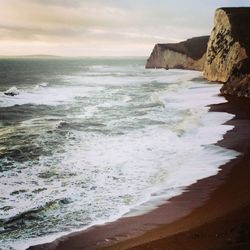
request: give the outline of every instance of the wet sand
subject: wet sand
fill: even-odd
[[[181,195],[171,199],[163,205],[153,211],[141,216],[120,219],[114,222],[99,226],[92,227],[87,230],[70,234],[51,243],[30,247],[29,249],[37,250],[44,249],[55,250],[105,249],[109,250],[136,249],[203,249],[250,249],[250,101],[242,98],[228,98],[229,102],[224,104],[211,105],[211,111],[232,113],[236,115],[235,118],[227,123],[235,126],[233,130],[229,131],[218,144],[219,145],[230,149],[234,149],[243,154],[221,168],[221,170],[217,175],[203,179],[192,185]]]

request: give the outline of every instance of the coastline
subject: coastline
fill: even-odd
[[[234,230],[230,233],[220,237],[216,231],[222,228],[227,229],[229,228],[224,226],[223,218],[228,218],[230,214],[232,218],[243,216],[242,222],[246,219],[243,215],[250,217],[246,211],[250,211],[249,199],[250,195],[250,184],[248,184],[250,173],[246,163],[250,162],[250,155],[248,152],[250,145],[248,131],[250,123],[250,101],[244,99],[230,98],[228,103],[211,105],[210,111],[233,113],[237,116],[226,124],[235,125],[234,129],[226,133],[218,145],[231,149],[234,149],[243,154],[230,162],[220,167],[221,171],[216,175],[201,180],[188,187],[184,193],[171,199],[151,212],[140,216],[126,218],[122,218],[114,222],[99,226],[92,227],[87,230],[74,233],[58,239],[54,242],[35,246],[27,249],[87,249],[89,250],[98,248],[113,249],[180,249],[180,244],[184,244],[182,249],[204,249],[204,243],[207,248],[211,248],[213,243],[223,243],[226,237],[230,238],[233,245],[232,234],[237,235]],[[208,237],[203,231],[207,227],[213,223],[212,230]],[[202,248],[194,244],[201,244]],[[242,224],[238,223],[240,229]],[[242,213],[243,209],[246,213]],[[167,244],[168,248],[164,248]],[[245,231],[248,231],[248,226]]]
[[[221,171],[217,175],[201,180],[189,187],[189,195],[202,193],[211,188],[211,194],[208,200],[202,205],[193,210],[190,214],[172,223],[157,228],[146,233],[140,237],[106,248],[106,250],[125,249],[141,250],[144,249],[224,249],[250,249],[250,185],[249,181],[250,177],[250,136],[249,132],[250,118],[250,101],[243,98],[228,97],[228,103],[212,105],[210,111],[221,112],[229,112],[235,114],[235,118],[227,122],[227,124],[234,125],[234,129],[225,134],[223,139],[216,144],[227,148],[236,150],[242,153],[240,156],[221,167]]]

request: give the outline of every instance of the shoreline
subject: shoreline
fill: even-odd
[[[235,159],[226,164],[221,166],[221,170],[218,174],[199,181],[189,187],[189,193],[196,193],[203,192],[212,186],[211,194],[208,200],[202,205],[193,210],[190,214],[169,224],[166,224],[148,232],[139,237],[105,248],[106,250],[127,249],[139,250],[148,249],[169,249],[173,250],[182,249],[250,249],[250,146],[250,135],[249,131],[250,119],[250,101],[243,98],[227,97],[228,103],[211,105],[210,111],[221,112],[229,112],[235,114],[234,118],[225,124],[234,125],[233,130],[227,132],[217,144],[227,148],[236,150],[242,154]]]
[[[211,105],[210,111],[231,113],[237,116],[225,124],[234,125],[234,129],[224,134],[224,139],[217,143],[218,145],[244,153],[240,156],[219,168],[222,170],[216,175],[198,181],[190,186],[180,195],[172,198],[159,207],[148,213],[134,217],[122,218],[107,224],[98,226],[94,226],[84,231],[69,234],[58,239],[52,242],[31,247],[27,249],[58,249],[72,249],[100,249],[106,247],[105,249],[130,249],[135,246],[139,246],[132,249],[162,249],[163,242],[169,241],[177,235],[182,232],[188,232],[193,229],[203,225],[238,209],[243,200],[230,198],[230,191],[227,191],[228,195],[225,198],[232,200],[231,204],[226,207],[218,201],[221,197],[217,194],[221,188],[226,186],[233,172],[239,169],[235,167],[241,165],[248,156],[250,161],[250,156],[246,153],[250,147],[247,125],[250,125],[250,107],[250,101],[244,99],[230,98],[228,103],[217,104]],[[211,212],[209,207],[210,201],[217,195],[217,205],[215,211]],[[250,198],[245,200],[244,204],[249,203]],[[243,105],[246,109],[242,109]],[[168,249],[176,249],[172,247]]]

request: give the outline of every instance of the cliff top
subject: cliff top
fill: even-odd
[[[185,41],[178,43],[158,44],[157,45],[162,49],[169,49],[174,51],[180,53],[184,54],[192,58],[192,59],[197,60],[201,58],[204,54],[206,52],[208,40],[209,40],[209,36],[200,36],[202,37],[197,37],[189,39],[188,39]]]
[[[221,7],[216,10],[217,11],[221,9],[229,13],[241,13],[248,12],[250,11],[250,7]]]
[[[250,7],[224,7],[216,10],[216,11],[223,10],[227,15],[229,19],[231,26],[231,30],[232,36],[234,40],[239,42],[246,50],[247,54],[250,55],[250,34],[249,30],[250,24]]]

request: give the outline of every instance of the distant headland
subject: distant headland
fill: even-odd
[[[221,89],[221,93],[242,97],[250,98],[250,60],[249,56],[250,52],[250,35],[249,31],[250,15],[250,7],[240,7],[236,8],[220,8],[216,10],[214,21],[214,25],[210,37],[205,36],[189,39],[186,41],[175,44],[156,44],[146,64],[146,68],[161,68],[170,69],[170,68],[198,70],[202,71],[205,78],[210,81],[225,83]]]

